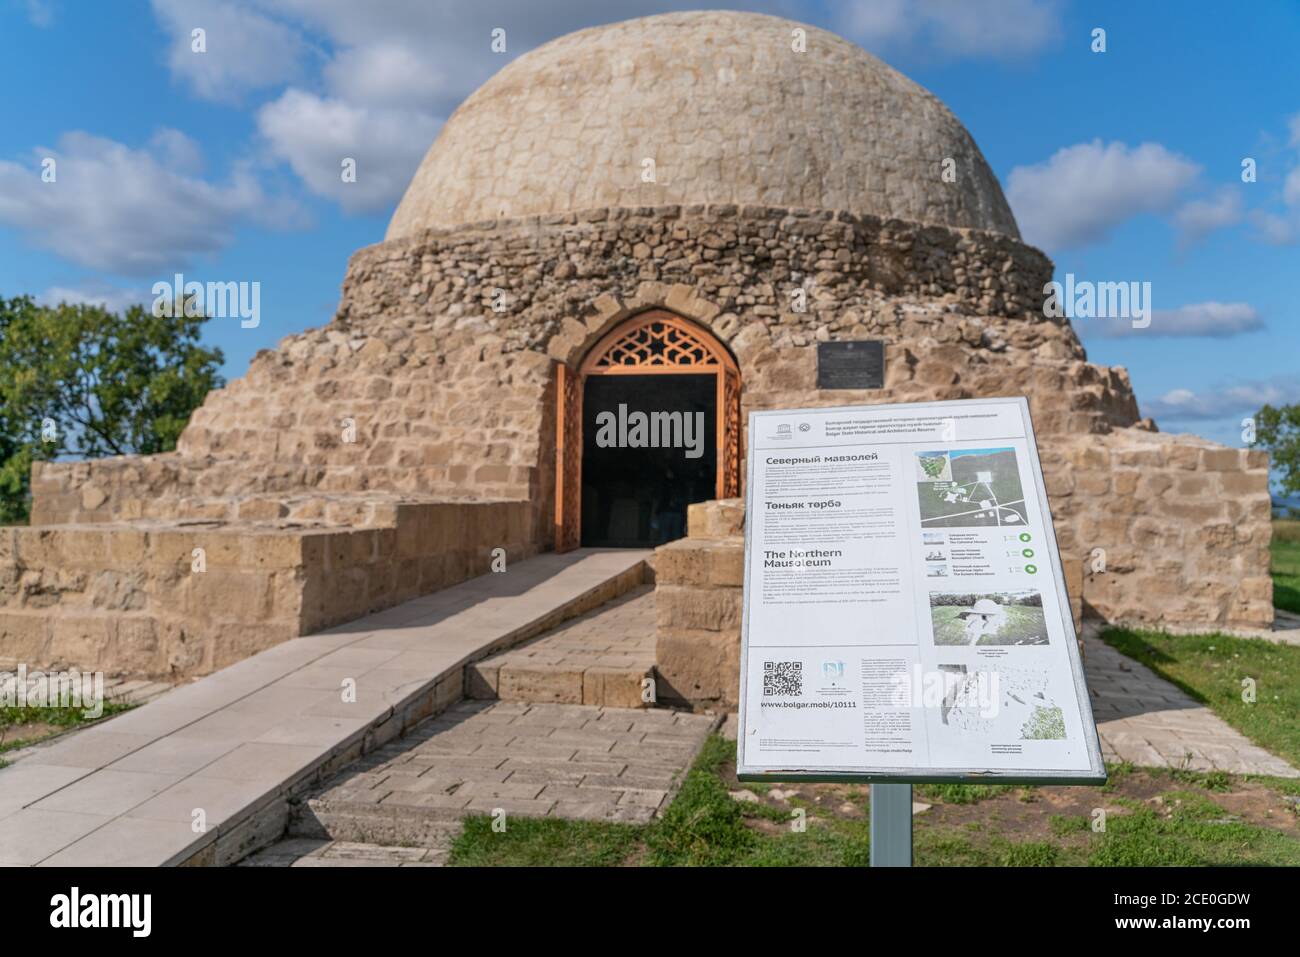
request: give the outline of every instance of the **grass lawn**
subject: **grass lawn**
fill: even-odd
[[[94,719],[86,719],[81,708],[21,707],[0,707],[0,754],[29,746],[39,741],[72,728],[93,723],[131,709],[135,705],[105,702],[102,715]],[[6,763],[0,758],[0,766]]]
[[[1271,570],[1274,583],[1274,605],[1278,608],[1300,614],[1300,521],[1274,521],[1273,528]]]
[[[1145,769],[1116,764],[1106,787],[1041,787],[937,785],[916,786],[913,797],[933,806],[914,818],[914,857],[919,866],[1140,866],[1181,864],[1300,865],[1300,782]],[[715,735],[709,740],[663,819],[644,826],[514,818],[503,833],[493,833],[487,817],[471,818],[452,850],[452,865],[727,866],[863,866],[869,862],[868,787],[840,785],[741,785],[734,777],[734,743]],[[1093,830],[1098,809],[1104,812],[1105,831]],[[744,802],[732,797],[732,792],[748,794]]]
[[[1129,657],[1134,658],[1205,705],[1255,743],[1300,767],[1300,646],[1277,644],[1261,639],[1245,639],[1221,635],[1173,636],[1158,632],[1112,629],[1103,632],[1102,639]],[[1244,678],[1254,680],[1256,700],[1252,703],[1242,701]]]

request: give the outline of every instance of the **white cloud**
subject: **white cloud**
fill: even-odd
[[[114,313],[122,313],[132,305],[146,304],[152,301],[153,296],[144,290],[111,286],[98,281],[92,281],[81,287],[52,286],[36,297],[38,302],[45,305],[56,305],[63,303],[74,305],[84,304],[99,305]]]
[[[343,50],[331,60],[324,70],[325,79],[335,95],[355,103],[378,104],[388,106],[405,105],[427,108],[460,84],[445,69],[446,61],[415,49],[402,42],[381,41],[373,44]]]
[[[1087,245],[1104,239],[1121,224],[1139,214],[1168,212],[1176,203],[1180,193],[1198,177],[1199,166],[1155,143],[1145,143],[1132,148],[1118,141],[1103,145],[1100,139],[1063,148],[1042,164],[1014,167],[1008,178],[1007,196],[1026,241],[1051,250]]]
[[[55,18],[53,6],[49,0],[25,0],[25,9],[27,18],[30,24],[38,28],[44,29],[52,26]]]
[[[1262,330],[1265,326],[1256,309],[1246,303],[1226,303],[1209,301],[1182,306],[1171,310],[1154,310],[1150,326],[1135,330],[1130,320],[1104,321],[1076,320],[1076,327],[1088,337],[1115,338],[1125,337],[1192,338],[1227,338]]]
[[[990,58],[1021,57],[1039,52],[1056,42],[1061,34],[1061,3],[1056,0],[854,0],[841,8],[837,27],[869,49],[922,50],[932,55],[960,58]]]
[[[1283,200],[1289,206],[1300,206],[1300,165],[1290,170],[1284,181],[1283,188]]]
[[[1143,412],[1158,419],[1180,422],[1206,421],[1253,414],[1266,404],[1276,405],[1300,402],[1300,376],[1283,375],[1266,379],[1227,384],[1199,392],[1184,388],[1171,390],[1156,400],[1142,403]]]
[[[1192,200],[1183,205],[1173,217],[1180,234],[1180,244],[1186,246],[1196,242],[1215,231],[1241,222],[1244,216],[1242,197],[1239,188],[1232,186],[1221,187],[1212,197]]]
[[[336,99],[324,98],[293,88],[258,112],[258,127],[276,155],[285,160],[313,192],[333,199],[351,213],[387,210],[403,192],[441,124],[439,120],[418,111],[378,107],[364,108]],[[343,162],[347,157],[356,161],[356,182],[343,182]]]
[[[1250,219],[1260,240],[1271,245],[1285,246],[1294,244],[1300,241],[1300,217],[1288,217],[1262,210],[1256,210],[1251,213]]]
[[[301,77],[311,47],[301,31],[264,14],[243,0],[151,0],[154,12],[170,35],[167,56],[173,74],[185,80],[199,96],[209,100],[232,101],[253,90],[282,84]],[[193,50],[193,32],[196,28],[204,31],[205,53]]]
[[[16,227],[30,242],[53,251],[70,262],[115,274],[145,276],[185,265],[201,255],[215,253],[230,242],[239,222],[252,222],[271,227],[292,226],[302,221],[297,206],[267,197],[247,166],[238,166],[225,184],[217,185],[190,175],[194,157],[183,134],[165,130],[154,137],[158,155],[145,150],[136,150],[112,140],[74,131],[62,135],[57,149],[37,148],[26,162],[0,161],[0,222]],[[48,157],[56,161],[54,183],[41,180],[42,161]]]

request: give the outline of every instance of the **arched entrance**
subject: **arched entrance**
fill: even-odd
[[[581,545],[650,546],[685,534],[685,507],[694,501],[737,496],[740,490],[741,437],[739,369],[728,351],[704,328],[664,310],[651,310],[628,319],[595,343],[576,371],[560,363],[557,390],[556,551],[568,551]]]

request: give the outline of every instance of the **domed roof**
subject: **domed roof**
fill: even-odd
[[[724,203],[832,209],[955,227],[970,227],[1020,236],[995,176],[965,128],[936,97],[859,47],[829,32],[768,15],[713,11],[658,15],[579,31],[557,39],[515,59],[463,102],[432,145],[389,224],[387,239],[477,221],[605,207]],[[944,160],[954,159],[955,182],[943,182]],[[795,30],[806,31],[806,51],[795,52]],[[646,181],[652,159],[654,182]]]

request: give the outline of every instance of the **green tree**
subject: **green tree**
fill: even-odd
[[[1276,407],[1264,405],[1255,416],[1255,444],[1267,450],[1270,454],[1272,468],[1279,474],[1281,488],[1284,494],[1300,494],[1300,403]]]
[[[190,415],[210,390],[223,384],[217,370],[223,360],[221,351],[199,345],[199,333],[206,316],[188,316],[179,308],[174,316],[156,316],[141,306],[132,306],[120,315],[94,305],[41,306],[26,296],[0,300],[0,522],[24,521],[27,515],[31,462],[62,457],[85,458],[124,454],[152,454],[172,450]]]

